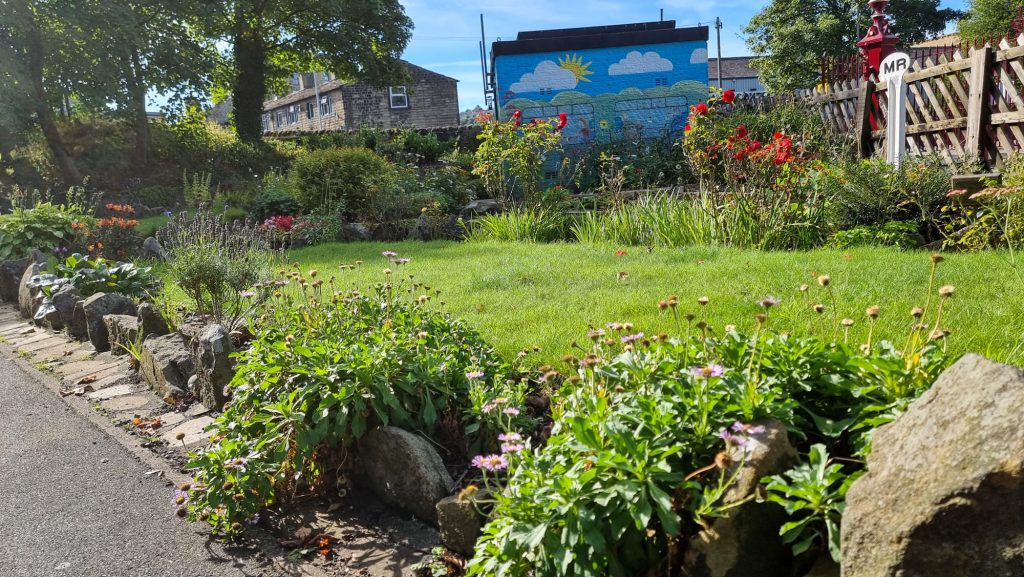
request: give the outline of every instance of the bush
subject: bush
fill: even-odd
[[[334,280],[325,283],[314,270],[307,276],[294,271],[288,280],[301,286],[301,293],[276,296],[266,308],[253,344],[238,359],[239,370],[230,384],[231,401],[213,427],[217,441],[193,457],[189,465],[196,477],[187,504],[190,518],[207,520],[217,532],[237,533],[244,523],[270,504],[284,502],[294,495],[326,487],[326,482],[339,466],[334,459],[367,431],[385,424],[436,436],[444,421],[459,423],[462,408],[469,405],[470,378],[501,377],[503,369],[492,350],[473,330],[430,307],[425,296],[411,301],[397,295],[406,293],[391,284],[391,278],[368,292],[333,293]],[[414,293],[426,289],[414,284]]]
[[[294,195],[294,188],[285,175],[277,172],[269,172],[263,177],[255,200],[252,205],[251,214],[257,222],[261,222],[272,216],[293,216],[299,214],[302,209]]]
[[[912,221],[918,223],[924,233],[936,221],[950,191],[951,171],[938,156],[905,159],[898,169],[882,159],[858,160],[838,163],[821,172],[818,184],[819,190],[830,202],[833,226],[840,230],[862,225],[881,225],[890,221]]]
[[[135,210],[131,205],[107,204],[106,209],[111,212],[111,216],[96,219],[86,230],[84,237],[87,252],[95,256],[124,260],[136,255],[141,251],[143,241],[140,232],[135,229],[140,223],[134,217]]]
[[[215,320],[231,329],[259,302],[271,292],[271,287],[267,285],[276,256],[273,246],[273,239],[259,228],[226,223],[219,217],[207,211],[200,210],[193,215],[181,214],[171,220],[159,233],[159,240],[172,257],[171,274],[177,284],[193,302],[197,313],[212,315]]]
[[[49,203],[38,203],[31,209],[17,209],[11,214],[0,216],[0,260],[21,258],[28,255],[32,249],[38,249],[44,252],[54,251],[67,253],[79,249],[82,242],[82,233],[93,224],[93,219],[83,213],[82,209],[77,206],[54,205]]]
[[[859,246],[875,245],[880,246],[893,246],[904,249],[918,248],[922,238],[918,232],[918,225],[911,221],[891,221],[879,226],[858,226],[835,233],[830,240],[830,245],[836,248],[843,249]]]
[[[55,287],[65,284],[70,284],[78,290],[82,297],[87,297],[100,292],[121,294],[136,299],[153,299],[162,289],[162,282],[150,267],[140,267],[130,262],[116,262],[100,257],[93,257],[76,253],[66,257],[63,261],[52,261],[47,268],[52,272],[34,277],[32,283],[33,287]],[[51,294],[51,290],[44,290],[47,295]]]
[[[338,212],[352,219],[358,218],[366,205],[376,195],[384,192],[383,187],[392,175],[393,167],[383,158],[369,150],[361,148],[333,148],[307,151],[299,154],[292,165],[290,176],[296,187],[297,199],[304,209],[313,212]]]

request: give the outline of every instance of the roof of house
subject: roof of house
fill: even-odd
[[[571,50],[618,47],[645,44],[659,44],[689,41],[707,41],[709,34],[708,26],[675,28],[676,22],[672,20],[663,21],[604,26],[520,32],[515,40],[494,42],[492,46],[492,57],[517,54],[524,54]]]
[[[336,90],[345,85],[353,84],[352,82],[340,79],[334,79],[320,84],[318,87],[299,90],[275,99],[265,101],[263,107],[264,111],[274,110],[315,96],[318,91],[322,94]],[[457,79],[433,71],[403,60],[402,62],[411,74],[418,74],[456,83]]]
[[[750,62],[755,57],[749,56],[743,56],[739,57],[723,57],[721,60],[722,74],[722,78],[750,78],[759,76],[757,71],[750,67]],[[709,58],[708,63],[708,74],[710,78],[716,78],[718,70],[717,65],[718,58]]]
[[[954,33],[941,36],[914,44],[911,48],[929,48],[936,47],[959,46],[961,42],[959,35]]]

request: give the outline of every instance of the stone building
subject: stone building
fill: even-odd
[[[264,102],[263,127],[265,133],[351,129],[370,127],[386,129],[407,127],[414,128],[450,127],[460,125],[457,89],[457,80],[412,64],[404,62],[413,84],[380,88],[364,83],[348,83],[328,73],[306,73],[293,75],[291,93]]]
[[[654,138],[682,133],[690,107],[706,99],[708,92],[708,26],[676,28],[675,21],[664,21],[582,28],[520,32],[514,40],[496,42],[491,46],[494,89],[501,118],[506,119],[516,110],[520,110],[523,121],[552,119],[564,113],[569,119],[563,134],[563,143],[575,144],[635,137]]]

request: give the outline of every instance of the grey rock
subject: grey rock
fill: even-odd
[[[142,345],[142,356],[140,360],[140,373],[145,381],[160,395],[169,396],[183,397],[188,386],[189,378],[195,373],[193,358],[183,339],[177,333],[163,336],[147,338]]]
[[[54,307],[48,307],[48,308],[43,316],[42,324],[52,330],[57,331],[62,330],[64,326],[59,313]],[[37,312],[37,316],[44,311],[42,308]]]
[[[360,441],[359,450],[365,484],[386,503],[409,512],[426,521],[437,522],[436,504],[450,494],[455,484],[444,465],[443,461],[429,441],[402,429],[388,426],[375,429],[367,433]]]
[[[27,266],[21,278],[18,290],[18,297],[19,309],[22,316],[29,319],[33,317],[41,301],[40,295],[42,290],[29,288],[28,284],[31,279],[42,272],[42,267],[39,263],[31,262]]]
[[[1024,574],[1024,427],[1021,420],[1024,409],[1024,374],[1019,369],[996,363],[977,355],[966,355],[939,377],[933,387],[912,404],[901,417],[875,431],[866,473],[849,488],[842,526],[843,577],[894,576],[912,577],[955,576],[1018,577]]]
[[[89,339],[98,353],[110,350],[110,343],[106,325],[103,321],[103,317],[114,314],[133,315],[137,313],[135,305],[131,298],[117,293],[98,293],[84,299],[83,306]]]
[[[476,505],[470,499],[461,499],[457,496],[450,496],[443,499],[436,504],[437,521],[440,532],[441,542],[445,547],[469,558],[473,555],[476,542],[487,519],[478,510]]]
[[[65,328],[72,337],[82,339],[87,338],[87,328],[84,322],[81,325],[76,324],[76,320],[75,311],[77,303],[82,300],[79,291],[72,285],[68,284],[63,286],[55,293],[51,296],[51,302],[55,310],[59,317],[60,324]],[[84,315],[82,319],[84,321]]]
[[[148,237],[144,240],[143,247],[143,256],[145,257],[168,261],[170,260],[169,255],[156,238],[152,237]]]
[[[427,241],[432,239],[433,235],[431,231],[429,221],[427,216],[425,213],[421,213],[409,233],[408,240],[416,240]]]
[[[371,239],[372,235],[371,230],[362,223],[347,223],[342,228],[341,237],[345,240],[365,241]]]
[[[103,321],[106,327],[110,349],[112,355],[119,355],[128,354],[131,347],[139,343],[140,325],[138,318],[135,316],[119,314],[112,314],[103,317]]]
[[[0,299],[6,302],[18,302],[19,285],[25,270],[32,260],[27,257],[22,259],[8,260],[0,262]]]
[[[501,212],[502,206],[500,202],[494,199],[480,199],[469,202],[460,211],[460,216],[470,216]]]
[[[88,323],[84,309],[85,299],[75,301],[74,309],[72,315],[72,323],[67,325],[69,335],[80,340],[88,340]]]
[[[210,325],[193,342],[193,350],[197,381],[192,391],[205,406],[221,410],[227,400],[225,389],[234,375],[234,364],[230,356],[235,351],[228,330],[220,325]]]
[[[789,548],[782,541],[778,530],[787,521],[785,511],[775,503],[748,501],[732,510],[728,517],[716,519],[708,530],[691,537],[684,558],[685,573],[694,577],[745,577],[755,575],[761,577],[788,576],[791,559]],[[789,442],[785,427],[780,421],[769,420],[754,424],[765,426],[764,433],[750,437],[745,461],[740,447],[735,447],[730,455],[733,468],[742,465],[737,474],[736,482],[723,498],[723,505],[733,504],[749,499],[757,490],[763,476],[782,473],[798,463],[798,454]]]
[[[138,317],[140,326],[139,330],[143,338],[153,335],[158,336],[163,336],[171,332],[167,322],[156,306],[151,303],[141,303],[138,307]]]

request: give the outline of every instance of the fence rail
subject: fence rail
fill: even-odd
[[[1011,154],[1024,148],[1024,33],[1013,39],[1003,39],[997,44],[929,54],[915,59],[905,78],[908,86],[907,121],[907,150],[910,155],[939,154],[949,163],[976,158],[989,167],[1000,168]],[[885,147],[888,96],[886,83],[869,80],[839,80],[814,89],[797,91],[791,95],[752,100],[746,105],[762,107],[787,99],[797,101],[817,110],[824,123],[835,131],[848,134],[855,140],[862,155],[867,156]]]

